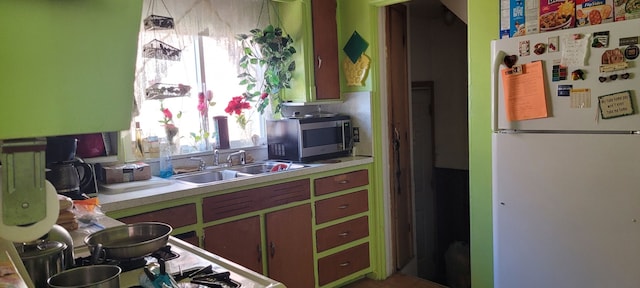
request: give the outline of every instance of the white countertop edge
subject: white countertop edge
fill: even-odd
[[[356,166],[366,164],[373,163],[373,157],[358,156],[350,157],[338,158],[341,162],[328,164],[312,164],[308,167],[287,171],[232,179],[215,182],[211,184],[202,186],[196,186],[173,180],[173,183],[165,186],[113,194],[102,193],[98,193],[98,198],[103,212],[115,211],[137,207],[142,204],[146,205],[209,193],[231,189],[239,187],[271,182],[289,178],[307,175]]]

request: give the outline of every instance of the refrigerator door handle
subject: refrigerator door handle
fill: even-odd
[[[504,51],[496,51],[496,39],[491,44],[492,48],[493,60],[493,64],[491,76],[492,94],[492,132],[498,131],[498,119],[500,111],[498,111],[499,101],[499,88],[500,66],[503,61],[506,54]]]

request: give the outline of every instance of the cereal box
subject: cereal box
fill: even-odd
[[[575,3],[571,0],[541,0],[540,5],[539,32],[545,32],[563,29],[573,28],[575,24]]]
[[[522,36],[526,34],[525,23],[525,9],[524,0],[511,0],[510,5],[510,19],[511,23],[510,28],[511,37]]]
[[[538,20],[539,16],[539,0],[500,0],[500,37],[501,39],[533,34],[537,34],[539,31],[539,24]]]
[[[630,19],[640,18],[640,0],[613,0],[614,4],[614,11],[615,21],[621,21],[625,20]]]
[[[597,25],[602,23],[613,22],[614,17],[613,10],[613,0],[576,0],[576,27],[591,25]]]

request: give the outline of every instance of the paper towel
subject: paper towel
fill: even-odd
[[[2,205],[0,205],[0,238],[15,242],[29,242],[37,239],[49,232],[57,220],[59,212],[59,202],[57,196],[57,192],[54,186],[50,182],[45,180],[46,213],[45,218],[42,220],[31,225],[25,226],[9,226],[5,225],[2,215]]]

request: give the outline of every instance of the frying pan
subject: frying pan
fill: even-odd
[[[138,258],[149,255],[161,248],[167,245],[168,238],[172,231],[172,227],[168,224],[157,222],[142,222],[138,223],[112,227],[93,233],[85,237],[84,240],[92,254],[104,252],[106,259],[122,260]],[[98,244],[102,245],[102,251],[95,251]]]

